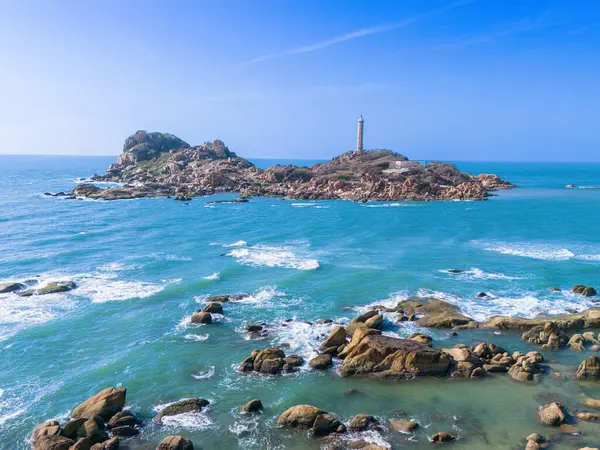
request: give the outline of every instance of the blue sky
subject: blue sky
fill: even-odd
[[[139,129],[174,133],[192,144],[219,138],[240,155],[250,157],[326,158],[354,148],[357,116],[365,116],[365,148],[389,148],[416,159],[473,160],[600,160],[600,2],[593,0],[564,1],[452,0],[359,1],[315,0],[163,1],[11,1],[0,2],[0,135],[3,153],[62,154],[118,154],[126,137]]]

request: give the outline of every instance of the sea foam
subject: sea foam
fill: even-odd
[[[276,267],[300,270],[314,270],[320,267],[317,259],[304,258],[297,255],[294,251],[293,247],[287,246],[278,246],[256,245],[232,250],[226,255],[234,257],[240,263],[245,265],[256,266]]]

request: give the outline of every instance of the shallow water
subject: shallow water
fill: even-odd
[[[204,448],[317,448],[327,443],[276,427],[276,417],[291,404],[312,403],[347,421],[356,413],[372,413],[385,420],[403,412],[423,425],[414,437],[391,432],[347,437],[417,449],[430,447],[427,437],[438,431],[458,431],[463,448],[518,448],[530,432],[551,433],[535,422],[535,410],[554,394],[573,410],[582,394],[600,397],[600,385],[571,381],[575,368],[586,355],[567,351],[544,353],[552,366],[569,377],[561,382],[546,376],[540,385],[521,385],[502,375],[475,381],[422,379],[403,383],[341,378],[333,371],[322,373],[306,370],[290,376],[264,377],[238,373],[235,366],[254,349],[289,343],[288,352],[310,357],[332,326],[303,323],[325,316],[344,323],[369,304],[392,304],[411,295],[434,295],[454,303],[479,320],[496,313],[533,317],[540,313],[586,308],[593,303],[567,292],[574,283],[600,286],[600,190],[564,189],[565,184],[598,185],[600,164],[458,163],[461,170],[496,173],[521,186],[484,202],[386,203],[315,202],[254,199],[248,204],[206,204],[219,196],[182,203],[165,198],[113,202],[73,201],[41,196],[42,192],[71,190],[77,178],[104,171],[113,157],[28,157],[0,156],[0,280],[75,280],[80,287],[70,293],[27,298],[0,293],[0,449],[24,449],[33,426],[50,418],[65,418],[74,406],[107,385],[127,386],[128,405],[146,421],[142,434],[130,443],[130,448],[149,448],[167,434],[184,434]],[[157,406],[192,396],[204,396],[213,403],[205,414],[180,417],[166,427],[150,423]],[[207,295],[239,292],[251,294],[246,300],[224,305],[225,315],[211,326],[190,327],[189,318]],[[483,340],[499,343],[510,351],[535,349],[520,342],[519,335],[485,331],[463,332],[453,339],[442,331],[433,332],[436,347]],[[555,443],[554,448],[577,448],[600,442],[600,424],[578,423],[585,436]],[[271,324],[269,337],[257,341],[244,338],[243,324],[261,320]],[[261,398],[266,409],[257,419],[240,416],[236,411],[250,398]],[[389,316],[385,330],[403,337],[415,330],[412,324],[397,325]],[[476,299],[480,290],[494,294],[490,299]],[[467,270],[460,275],[446,272],[453,267]],[[343,395],[350,387],[361,391],[355,395]],[[549,291],[554,285],[563,289],[559,294]]]

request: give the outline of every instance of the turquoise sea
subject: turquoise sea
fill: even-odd
[[[431,295],[453,303],[480,321],[496,313],[526,317],[588,308],[595,301],[570,294],[570,286],[583,283],[600,288],[600,189],[565,189],[565,184],[600,185],[600,164],[458,162],[461,171],[495,173],[520,186],[483,202],[387,203],[314,202],[256,198],[245,204],[206,204],[219,196],[183,203],[161,198],[109,202],[73,200],[42,196],[44,192],[69,191],[80,178],[103,172],[115,157],[0,156],[0,281],[73,279],[79,287],[69,293],[25,298],[0,293],[0,449],[29,449],[28,438],[35,425],[53,417],[62,421],[78,403],[112,384],[127,387],[127,405],[145,422],[141,435],[127,442],[130,449],[151,449],[166,435],[181,434],[190,437],[198,448],[247,449],[325,449],[331,442],[311,438],[305,433],[277,428],[276,418],[291,405],[311,403],[347,422],[356,413],[374,414],[384,422],[402,413],[422,424],[414,436],[396,433],[385,427],[379,432],[345,436],[343,441],[361,440],[395,448],[430,449],[428,437],[439,430],[459,433],[458,447],[469,449],[523,449],[523,439],[532,432],[557,433],[536,423],[536,408],[556,398],[573,411],[582,395],[600,397],[600,384],[573,382],[575,367],[589,354],[543,351],[550,365],[567,377],[561,382],[547,374],[539,385],[524,385],[503,374],[478,381],[422,379],[399,383],[339,377],[335,371],[317,372],[306,369],[291,375],[267,377],[238,373],[236,367],[253,349],[285,345],[285,352],[310,358],[333,325],[314,324],[319,317],[345,322],[372,304],[392,305],[411,295]],[[438,347],[484,340],[504,346],[509,351],[540,350],[521,342],[519,334],[467,330],[452,338],[447,331],[429,331]],[[196,395],[211,400],[211,405],[203,414],[179,416],[166,426],[151,423],[158,406]],[[244,301],[224,304],[224,315],[210,326],[191,326],[188,319],[208,295],[250,293]],[[600,444],[600,424],[577,423],[584,436],[562,436],[551,448],[572,449]],[[386,333],[405,337],[417,328],[387,315],[384,327]],[[261,340],[249,340],[244,333],[244,324],[261,321],[268,324],[269,335]],[[265,406],[263,414],[249,418],[238,413],[240,407],[251,398],[260,398]],[[446,272],[453,268],[466,270],[459,275]],[[257,160],[256,164],[264,167],[274,161]],[[493,295],[478,300],[480,290]],[[358,389],[355,395],[344,395],[348,389]]]

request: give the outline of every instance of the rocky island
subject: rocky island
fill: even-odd
[[[71,196],[108,200],[148,197],[173,196],[180,200],[218,193],[237,193],[244,197],[251,196],[282,197],[301,200],[326,200],[337,199],[357,201],[385,201],[408,200],[426,201],[441,200],[485,200],[492,191],[511,188],[515,186],[493,174],[473,175],[459,171],[453,164],[440,162],[421,164],[389,150],[374,150],[344,153],[327,162],[305,167],[276,165],[265,170],[256,167],[250,162],[230,151],[220,139],[193,147],[174,135],[154,132],[139,131],[125,140],[123,151],[116,163],[110,165],[105,174],[91,176],[92,182],[116,182],[123,186],[102,189],[90,183],[81,184],[72,191]]]

